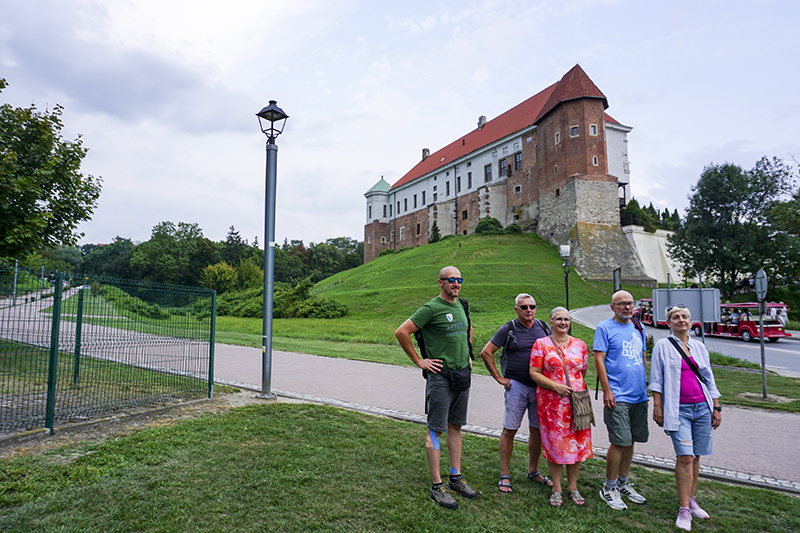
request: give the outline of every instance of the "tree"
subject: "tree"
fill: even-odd
[[[131,240],[117,236],[113,243],[101,246],[92,245],[93,249],[85,245],[81,248],[92,249],[83,257],[83,271],[87,274],[92,274],[125,279],[135,277],[130,264],[135,248]]]
[[[202,231],[197,224],[181,223],[175,224],[166,220],[153,227],[151,239],[135,248],[130,263],[136,277],[150,281],[189,285],[198,285],[203,269],[207,266],[221,261],[215,243],[204,237]]]
[[[690,204],[683,223],[668,240],[668,250],[677,262],[716,280],[721,290],[728,296],[732,294],[740,274],[753,274],[761,267],[769,274],[780,271],[788,259],[780,230],[770,224],[769,215],[784,196],[792,192],[792,171],[777,158],[770,160],[764,157],[749,172],[729,162],[721,165],[713,164],[706,167],[690,195]]]
[[[238,231],[231,225],[225,241],[221,244],[220,254],[223,260],[230,265],[235,266],[239,264],[243,259],[247,257],[249,245],[246,240],[242,239]]]
[[[0,108],[0,257],[21,256],[39,249],[51,248],[60,244],[72,247],[83,234],[74,233],[79,223],[90,219],[100,193],[102,179],[79,173],[80,164],[88,151],[82,145],[81,136],[72,141],[61,138],[63,107],[57,105],[50,111],[40,112],[34,104],[29,108],[16,108],[4,103]],[[0,92],[7,86],[6,81],[0,77]]]
[[[429,239],[429,243],[433,243],[438,242],[441,238],[441,234],[436,220],[435,219],[432,225]]]
[[[203,270],[199,280],[200,286],[216,290],[219,295],[235,289],[238,283],[238,279],[237,270],[225,261],[206,266]]]

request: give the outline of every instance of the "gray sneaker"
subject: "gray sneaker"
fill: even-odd
[[[620,494],[626,496],[630,500],[635,503],[639,504],[643,504],[646,502],[646,498],[639,494],[633,487],[632,483],[628,483],[619,486],[618,489]]]
[[[430,497],[431,500],[437,503],[441,506],[450,509],[457,509],[459,504],[452,496],[443,483],[437,486],[435,485],[431,488]]]
[[[458,477],[451,476],[449,484],[450,489],[456,492],[469,499],[474,499],[478,497],[478,492],[471,488],[463,478],[460,474]]]

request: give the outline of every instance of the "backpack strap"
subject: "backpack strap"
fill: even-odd
[[[471,320],[468,301],[466,299],[458,298],[464,308],[468,323],[467,337],[468,341],[468,346],[469,356],[471,360],[474,360],[473,347],[472,343],[469,339],[469,331],[471,328]]]
[[[507,333],[505,341],[503,347],[503,355],[505,355],[510,346],[512,342],[516,342],[514,319],[506,323],[507,327]]]

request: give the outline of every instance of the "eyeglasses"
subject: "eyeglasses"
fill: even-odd
[[[628,301],[624,302],[617,302],[612,304],[615,305],[622,307],[630,307],[634,306],[634,302],[632,301]]]
[[[452,284],[456,283],[461,284],[463,283],[463,278],[457,277],[459,278],[453,277],[448,277],[446,278],[440,278],[440,280],[445,281],[445,280]]]
[[[518,305],[518,308],[522,310],[534,310],[538,307],[535,304],[533,305]]]
[[[687,306],[683,304],[675,304],[677,305],[670,306],[666,309],[666,313],[668,313],[674,309],[687,309]]]
[[[556,317],[552,320],[555,322],[570,322],[572,318],[568,317]]]

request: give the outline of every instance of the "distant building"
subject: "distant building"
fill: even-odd
[[[477,128],[434,153],[425,148],[420,161],[392,186],[382,178],[366,194],[366,220],[364,242],[364,262],[370,262],[383,250],[427,244],[432,224],[436,221],[442,235],[472,233],[479,219],[488,216],[496,218],[505,226],[516,222],[524,231],[534,232],[555,245],[571,244],[571,261],[586,278],[608,280],[619,266],[626,283],[653,284],[620,227],[619,207],[627,202],[630,171],[627,150],[627,134],[632,128],[623,125],[606,114],[607,99],[577,64],[559,81],[492,120],[479,116]]]

